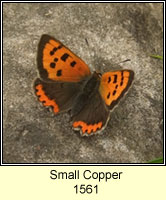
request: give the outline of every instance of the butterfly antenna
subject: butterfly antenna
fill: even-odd
[[[88,47],[89,47],[89,44],[87,38],[85,38],[85,41]]]
[[[127,59],[118,63],[116,64],[120,64],[125,62],[132,61],[129,59]]]

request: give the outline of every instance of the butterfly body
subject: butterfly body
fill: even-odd
[[[94,94],[98,93],[99,91],[100,78],[98,73],[94,72],[90,77],[85,79],[85,80],[80,82],[80,85],[82,85],[82,87],[79,92],[75,102],[74,102],[71,110],[71,114],[72,118],[76,115],[82,110],[83,110],[86,105],[89,104],[90,99],[92,98]]]
[[[34,85],[35,90],[40,102],[42,102],[44,106],[51,106],[55,114],[66,111],[70,111],[73,123],[72,126],[74,130],[80,130],[81,135],[92,135],[103,130],[106,126],[110,116],[110,112],[115,106],[126,92],[130,86],[133,80],[134,72],[130,70],[123,70],[111,72],[108,72],[102,75],[96,72],[95,71],[92,75],[87,65],[78,57],[60,42],[54,38],[48,35],[43,35],[39,43],[37,60],[39,73],[41,78],[36,78]]]

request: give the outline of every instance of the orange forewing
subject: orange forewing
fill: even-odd
[[[134,77],[134,72],[130,70],[122,70],[120,71],[108,72],[102,75],[100,84],[99,91],[101,95],[107,106],[111,109],[116,105],[122,96],[126,93],[132,82]]]
[[[90,75],[91,73],[88,66],[78,57],[73,53],[59,41],[52,37],[47,35],[43,35],[39,43],[38,54],[38,66],[41,77],[45,79],[49,79],[57,81],[70,82],[77,82],[86,77]]]

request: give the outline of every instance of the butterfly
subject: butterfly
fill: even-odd
[[[134,72],[128,69],[107,72],[102,75],[94,70],[93,74],[83,60],[76,55],[58,40],[51,36],[44,34],[41,38],[38,47],[37,64],[40,77],[35,80],[34,85],[35,92],[40,102],[42,102],[45,107],[52,107],[55,114],[57,114],[65,111],[69,111],[71,116],[73,130],[80,130],[81,136],[87,136],[95,134],[102,131],[106,126],[110,117],[110,113],[124,95],[128,90],[132,83],[134,78]]]

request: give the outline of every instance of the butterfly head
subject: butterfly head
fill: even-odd
[[[102,75],[99,71],[94,71],[93,73],[93,77],[98,80],[100,80]]]

